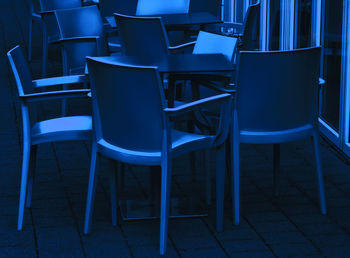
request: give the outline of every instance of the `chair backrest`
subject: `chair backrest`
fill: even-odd
[[[81,37],[90,36],[97,36],[102,37],[104,36],[103,25],[103,21],[97,6],[91,6],[76,8],[56,10],[55,14],[58,22],[60,33],[61,38]]]
[[[255,50],[259,49],[260,41],[260,3],[258,3],[249,6],[244,20],[244,28],[242,40],[242,45],[241,50]]]
[[[148,58],[162,58],[169,54],[168,48],[169,44],[164,25],[159,17],[139,17],[122,15],[115,13],[114,16],[119,29],[120,37],[123,53],[126,55],[138,56]]]
[[[102,139],[111,144],[127,150],[142,151],[162,151],[162,137],[165,124],[163,108],[165,107],[163,90],[159,74],[156,67],[137,67],[129,65],[104,62],[102,58],[92,58],[88,57],[87,60],[91,86],[94,122],[95,133],[98,141]]]
[[[38,0],[27,0],[27,1],[29,8],[30,14],[38,14],[40,11],[40,4]]]
[[[34,92],[34,88],[32,83],[32,79],[28,64],[22,52],[20,47],[18,45],[12,49],[7,53],[12,71],[13,72],[17,87],[18,93],[20,95],[33,93]]]
[[[40,0],[40,5],[41,11],[49,11],[61,9],[65,9],[81,7],[82,5],[82,1],[80,0]]]
[[[193,54],[209,54],[216,53],[225,55],[228,59],[228,60],[232,61],[235,50],[237,39],[233,37],[226,36],[207,32],[201,31],[200,31],[197,38],[193,51]]]
[[[126,0],[128,1],[122,0],[100,0],[99,3],[99,7],[101,12],[101,16],[104,17],[109,16],[113,16],[113,13],[118,13],[128,15],[135,15],[136,13],[137,0]]]
[[[136,11],[136,15],[150,15],[171,14],[187,13],[189,12],[190,0],[165,0],[167,1],[161,0],[138,0]]]
[[[289,51],[282,51],[262,52],[258,51],[240,52],[238,60],[238,67],[236,79],[237,89],[237,101],[236,106],[238,113],[239,130],[261,132],[286,130],[300,127],[309,124],[314,125],[317,120],[317,98],[320,58],[320,48],[309,48]]]
[[[47,12],[42,14],[42,18],[44,27],[44,31],[45,31],[48,37],[49,43],[52,39],[54,41],[58,40],[59,35],[59,31],[57,21],[53,12],[52,11],[63,9],[76,8],[83,6],[81,0],[39,0],[41,12]]]
[[[190,3],[189,10],[190,14],[192,12],[207,12],[212,14],[218,18],[221,19],[221,11],[222,6],[221,5],[222,1],[220,0],[191,0]]]
[[[77,40],[67,41],[62,43],[64,60],[63,62],[64,68],[64,74],[73,74],[80,73],[84,70],[86,56],[108,55],[108,48],[103,29],[103,21],[97,6],[88,6],[79,8],[56,10],[55,12],[60,34],[60,40],[64,39],[84,37],[99,37],[98,41],[86,41],[75,39]]]

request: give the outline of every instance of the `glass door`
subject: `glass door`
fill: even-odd
[[[349,32],[350,26],[350,5],[349,1],[345,1],[343,5],[344,10],[343,27],[343,38],[342,43],[343,41],[342,61],[343,65],[342,66],[343,73],[342,74],[342,83],[343,87],[342,94],[344,96],[342,102],[342,108],[343,112],[341,112],[343,117],[342,119],[343,137],[342,145],[342,149],[347,156],[350,157],[350,97],[350,30]]]
[[[312,21],[312,6],[313,0],[296,0],[295,5],[295,27],[294,25],[295,30],[294,47],[297,48],[303,48],[310,47],[312,43],[311,39]]]
[[[279,1],[270,1],[269,8],[269,50],[276,50],[280,49],[280,34],[281,26],[280,28],[281,20],[281,12],[280,10],[281,6],[281,2]]]
[[[325,135],[337,146],[341,148],[342,136],[342,111],[341,107],[343,100],[343,94],[341,94],[344,81],[342,76],[344,67],[343,52],[343,38],[345,31],[343,27],[344,7],[344,3],[348,0],[322,0],[322,19],[321,42],[323,49],[321,67],[321,76],[326,82],[325,86],[321,88],[320,95],[320,126],[321,132]]]

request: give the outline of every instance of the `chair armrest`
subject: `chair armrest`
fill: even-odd
[[[229,87],[225,87],[217,84],[214,83],[216,82],[205,81],[203,82],[201,82],[201,86],[203,86],[218,92],[221,93],[227,93],[232,94],[236,93],[235,84],[233,83],[229,83]]]
[[[51,11],[40,11],[39,13],[43,18],[43,16],[54,15],[55,13],[55,11],[53,10],[49,10]]]
[[[84,37],[75,37],[65,38],[61,38],[58,40],[62,43],[69,42],[79,42],[77,41],[84,42],[96,42],[101,38],[98,36],[86,36]]]
[[[42,18],[40,14],[36,13],[32,13],[31,15],[32,19],[37,20],[41,20],[41,18]]]
[[[326,84],[326,82],[323,78],[319,77],[319,85],[320,87],[324,87]]]
[[[84,83],[88,81],[87,76],[85,75],[73,75],[69,76],[65,76],[48,78],[47,78],[35,80],[32,81],[34,87],[37,88],[51,86],[55,86],[65,84],[69,84]]]
[[[108,42],[108,47],[110,52],[121,52],[121,44],[112,42]]]
[[[221,94],[209,97],[181,105],[177,107],[171,108],[165,108],[164,111],[168,116],[175,116],[180,115],[187,112],[192,111],[196,109],[205,107],[221,103],[230,100],[232,95],[231,94],[223,93],[225,94]]]
[[[43,92],[30,94],[20,95],[19,98],[24,102],[33,102],[49,100],[53,99],[72,98],[83,97],[87,97],[87,96],[90,91],[90,89],[78,89],[76,90],[64,90],[47,92]]]
[[[189,42],[175,46],[169,46],[168,48],[170,51],[179,50],[189,47],[191,47],[195,45],[196,41],[191,41],[193,42]]]
[[[117,28],[117,26],[114,16],[108,16],[104,17],[105,19],[108,23],[111,28]]]

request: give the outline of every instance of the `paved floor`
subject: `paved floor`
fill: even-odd
[[[119,227],[112,227],[110,220],[108,189],[108,167],[103,161],[97,192],[92,232],[88,237],[82,234],[83,218],[88,177],[89,142],[44,144],[39,147],[37,172],[33,195],[32,208],[25,211],[23,232],[17,232],[16,228],[20,173],[21,150],[20,146],[21,122],[14,82],[7,63],[6,51],[19,43],[26,51],[27,42],[26,38],[28,14],[24,0],[1,0],[0,5],[0,170],[0,257],[158,257],[159,222],[155,220],[136,222],[122,222]],[[215,205],[208,206],[209,216],[204,218],[176,219],[170,221],[167,257],[287,257],[291,256],[332,257],[350,257],[350,174],[349,165],[342,160],[329,145],[323,141],[321,145],[329,215],[324,216],[320,214],[318,207],[314,162],[310,141],[301,141],[281,146],[281,161],[283,172],[281,180],[281,195],[274,198],[272,188],[272,146],[243,145],[241,163],[242,220],[239,226],[232,226],[230,199],[226,199],[224,232],[220,233],[215,232]],[[204,196],[202,160],[199,154],[195,183],[187,165],[187,157],[176,160],[173,181],[174,194],[196,195],[203,200]],[[134,168],[126,174],[124,194],[129,197],[141,199],[147,197],[148,168]],[[31,63],[34,79],[40,74],[40,27],[35,25],[34,55]],[[57,105],[42,105],[45,113],[53,112]],[[55,68],[60,67],[51,59],[50,73],[54,74]],[[86,104],[79,103],[71,106],[80,112]],[[211,168],[213,172],[214,161],[211,156]]]

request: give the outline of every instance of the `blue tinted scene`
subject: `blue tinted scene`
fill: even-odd
[[[350,6],[346,0],[250,0],[1,0],[0,6],[0,257],[309,257],[350,257],[350,193],[349,96],[349,24]]]

